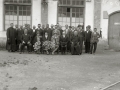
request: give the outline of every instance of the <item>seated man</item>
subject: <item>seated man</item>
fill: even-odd
[[[65,52],[67,49],[68,37],[66,35],[65,30],[62,34],[61,38],[60,36],[60,41],[61,53],[63,54],[64,53],[65,55]]]
[[[28,53],[29,52],[31,52],[31,42],[30,44],[31,38],[29,34],[27,34],[27,29],[25,29],[24,32],[24,34],[23,34],[21,39],[22,45],[21,44],[20,55],[22,51],[23,52],[24,47],[27,46]]]
[[[54,34],[51,39],[52,52],[53,55],[58,49],[59,47],[59,36],[56,31],[55,33],[54,31]]]
[[[71,39],[71,54],[74,55],[79,55],[80,53],[80,47],[79,43],[80,41],[78,36],[78,32],[76,31],[74,31],[74,34]]]

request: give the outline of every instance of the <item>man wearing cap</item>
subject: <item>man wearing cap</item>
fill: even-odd
[[[80,53],[80,47],[79,43],[80,41],[78,36],[78,32],[76,31],[74,31],[74,34],[71,39],[71,54],[74,55],[79,55]]]
[[[86,27],[85,36],[85,53],[89,53],[90,51],[90,43],[92,31],[91,33],[90,29],[91,27],[89,25]]]

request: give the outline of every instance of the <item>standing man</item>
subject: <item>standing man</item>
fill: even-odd
[[[22,43],[21,40],[22,36],[24,33],[23,26],[20,26],[20,29],[17,30],[17,50],[20,50],[21,44]]]
[[[68,33],[69,29],[67,23],[65,26],[65,30],[66,34]]]
[[[85,53],[89,53],[90,51],[90,46],[91,34],[93,32],[89,31],[91,30],[90,26],[88,26],[86,27],[85,36]]]
[[[49,38],[53,37],[52,36],[52,31],[49,27],[49,23],[48,25],[47,23],[45,31],[48,33]]]
[[[67,48],[68,51],[71,51],[71,38],[73,34],[72,33],[72,27],[70,25],[68,31],[67,35],[68,39]]]
[[[53,30],[52,35],[57,34],[60,38],[60,30],[59,32],[58,27],[59,26],[55,25],[55,30]]]
[[[32,43],[32,37],[33,39],[32,35],[33,37],[33,31],[31,27],[30,29],[30,24],[28,24],[28,28],[27,28],[28,30],[27,34],[28,32],[28,36],[29,34],[31,39],[30,43]],[[31,49],[32,51],[32,46]]]
[[[9,28],[7,30],[7,41],[8,51],[15,52],[16,48],[16,40],[17,36],[16,35],[16,31],[13,27],[13,23],[11,23]]]
[[[28,29],[27,27],[28,31],[28,33],[32,38],[33,32],[34,31],[30,28],[30,24],[28,24]]]
[[[90,53],[93,54],[91,53],[95,54],[97,48],[97,44],[99,40],[98,38],[100,38],[100,36],[98,32],[97,33],[97,28],[94,28],[94,30],[91,35],[91,49]]]
[[[51,24],[51,28],[50,28],[53,33],[54,30],[54,26],[55,25]]]
[[[38,27],[35,32],[35,34],[36,36],[38,31],[39,33],[39,34],[42,38],[43,34],[41,26],[41,24],[38,24]]]
[[[19,29],[17,24],[16,23],[15,28],[17,37],[16,40],[16,51],[20,50],[19,49],[19,43],[20,45],[18,38],[18,31],[20,31],[20,29]]]
[[[31,50],[34,51],[33,44],[34,46],[34,42],[35,34],[36,26],[34,25],[32,30],[33,34],[32,32],[31,42],[32,46],[31,45]]]
[[[81,25],[78,25],[78,30],[79,28],[78,35],[80,39],[80,56],[82,53],[83,47],[83,43],[85,36],[84,38],[85,35],[84,30],[83,30]]]
[[[45,25],[42,25],[42,35],[43,33],[42,37],[46,36],[45,35],[45,31],[46,33],[45,29],[46,31]]]

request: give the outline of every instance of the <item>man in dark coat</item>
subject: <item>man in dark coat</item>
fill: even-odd
[[[65,31],[64,31],[60,37],[60,41],[61,53],[64,54],[65,54],[65,52],[67,49],[68,38]]]
[[[38,31],[41,37],[42,35],[43,37],[42,27],[41,29],[41,24],[38,24],[38,28],[35,30],[35,34],[36,36]]]
[[[78,35],[80,39],[80,54],[82,54],[83,47],[83,43],[85,36],[84,29],[83,31],[82,26],[79,25],[78,28],[79,28]]]
[[[11,23],[9,28],[7,30],[7,50],[13,52],[15,52],[16,48],[16,37],[17,39],[16,31],[13,27],[13,23]]]
[[[45,25],[42,25],[42,37],[46,36],[45,35],[46,30]]]
[[[71,38],[71,54],[74,55],[79,55],[80,53],[80,45],[79,44],[80,40],[78,36],[78,32],[76,31],[74,31],[74,34]]]
[[[90,51],[90,44],[91,36],[92,32],[90,31],[91,29],[89,25],[86,27],[85,36],[85,53],[89,53]]]
[[[29,34],[28,33],[27,28],[26,30],[25,28],[24,33],[22,36],[21,41],[22,43],[20,51],[21,51],[20,53],[21,55],[21,52],[23,52],[25,46],[27,46],[28,53],[29,52],[31,52],[31,38]]]
[[[49,27],[49,23],[48,25],[47,23],[45,31],[47,32],[49,37],[51,38],[52,36],[52,31]]]
[[[17,30],[17,50],[20,50],[21,44],[22,43],[21,40],[22,36],[24,33],[23,26],[20,26],[20,29]]]
[[[17,24],[16,23],[15,28],[17,37],[16,42],[16,51],[20,50],[19,49],[19,45],[20,43],[18,39],[18,31],[20,31],[20,29],[19,29]]]
[[[72,35],[73,37],[72,27],[70,25],[68,31],[67,35],[68,39],[67,50],[70,51],[71,51],[71,40],[70,42]]]
[[[51,24],[51,28],[50,28],[53,33],[54,30],[54,26],[55,25]]]

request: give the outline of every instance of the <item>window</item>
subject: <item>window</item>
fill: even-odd
[[[58,11],[58,22],[63,28],[64,29],[66,24],[68,24],[70,26],[75,26],[75,27],[79,25],[82,25],[84,28],[84,12],[85,4],[85,0],[59,0]]]
[[[4,12],[5,16],[5,25],[4,23],[5,27],[5,30],[7,30],[7,29],[10,25],[10,23],[14,23],[14,25],[17,24],[20,26],[21,25],[30,24],[31,25],[31,0],[5,0],[5,4],[4,2],[5,6],[5,14]],[[21,3],[25,3],[23,4],[25,5],[20,4]],[[15,3],[19,3],[19,4],[15,4]],[[28,3],[28,4],[24,4],[26,3]],[[30,5],[28,5],[29,3]]]

